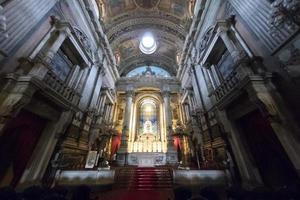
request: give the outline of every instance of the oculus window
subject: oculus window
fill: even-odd
[[[153,54],[157,49],[157,42],[155,40],[154,36],[150,33],[145,33],[140,42],[140,43],[139,47],[142,53],[146,54],[150,55],[148,54]]]

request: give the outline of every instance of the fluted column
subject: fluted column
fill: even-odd
[[[125,111],[124,122],[122,138],[122,144],[124,140],[124,143],[127,145],[129,134],[130,121],[131,115],[131,110],[133,101],[133,97],[134,93],[133,91],[127,91],[126,96],[126,106]]]
[[[111,116],[113,115],[112,110],[112,105],[114,104],[109,103],[107,107],[106,116],[106,121],[109,122],[110,122]]]
[[[133,91],[128,91],[126,94],[126,105],[125,120],[125,124],[128,129],[130,124],[131,109],[133,101],[134,93]]]
[[[172,133],[173,133],[172,122],[172,117],[171,108],[170,103],[171,105],[170,98],[170,92],[169,90],[165,90],[162,94],[163,95],[164,105],[165,120],[166,126],[167,152],[167,163],[170,164],[176,164],[178,160],[178,156],[176,151],[174,147],[174,143]]]
[[[164,106],[165,113],[166,125],[168,131],[168,128],[172,128],[172,115],[170,105],[170,93],[169,91],[165,91],[163,92]]]
[[[107,96],[105,95],[103,95],[101,99],[100,108],[100,115],[104,116],[102,115],[104,115],[105,104]]]
[[[126,106],[124,116],[123,131],[122,129],[121,143],[119,151],[118,149],[117,159],[117,163],[120,165],[126,165],[127,163],[128,144],[128,142],[130,131],[130,127],[131,113],[132,115],[131,110],[133,102],[134,92],[133,90],[128,90],[126,93]]]
[[[105,94],[101,94],[100,100],[98,106],[97,110],[99,114],[98,118],[97,119],[97,124],[101,124],[103,120],[104,116],[104,112],[106,99],[107,98]]]
[[[114,117],[116,108],[116,104],[112,104],[111,107],[110,115],[109,120],[110,122],[114,122]]]
[[[189,105],[188,104],[184,104],[184,108],[186,117],[186,120],[189,121],[190,119],[190,112]]]

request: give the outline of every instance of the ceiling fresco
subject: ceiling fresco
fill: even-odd
[[[96,0],[98,4],[100,15],[105,27],[106,34],[114,52],[118,63],[118,68],[121,76],[126,74],[131,70],[139,66],[150,65],[160,66],[174,76],[177,70],[177,60],[182,50],[184,43],[191,21],[195,0]],[[153,34],[154,38],[157,43],[157,49],[153,54],[149,55],[143,54],[138,47],[143,36],[146,32]]]

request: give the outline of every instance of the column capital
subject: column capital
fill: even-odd
[[[126,97],[128,98],[132,97],[130,98],[133,98],[135,94],[134,90],[129,90],[127,91],[126,92]]]
[[[230,28],[230,27],[232,24],[231,20],[219,20],[218,22],[217,20],[216,27],[217,33],[222,34],[227,32]]]
[[[171,93],[170,91],[166,90],[164,91],[162,91],[162,96],[165,97],[170,97]]]

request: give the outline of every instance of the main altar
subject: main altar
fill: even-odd
[[[127,91],[126,96],[126,104],[122,134],[121,145],[117,155],[117,161],[120,166],[124,164],[142,166],[153,166],[164,165],[177,162],[177,153],[173,148],[172,137],[169,136],[169,131],[172,126],[172,121],[169,96],[169,93],[162,92],[161,90],[156,90],[150,91],[143,91],[133,92]],[[169,155],[172,150],[172,156]]]

